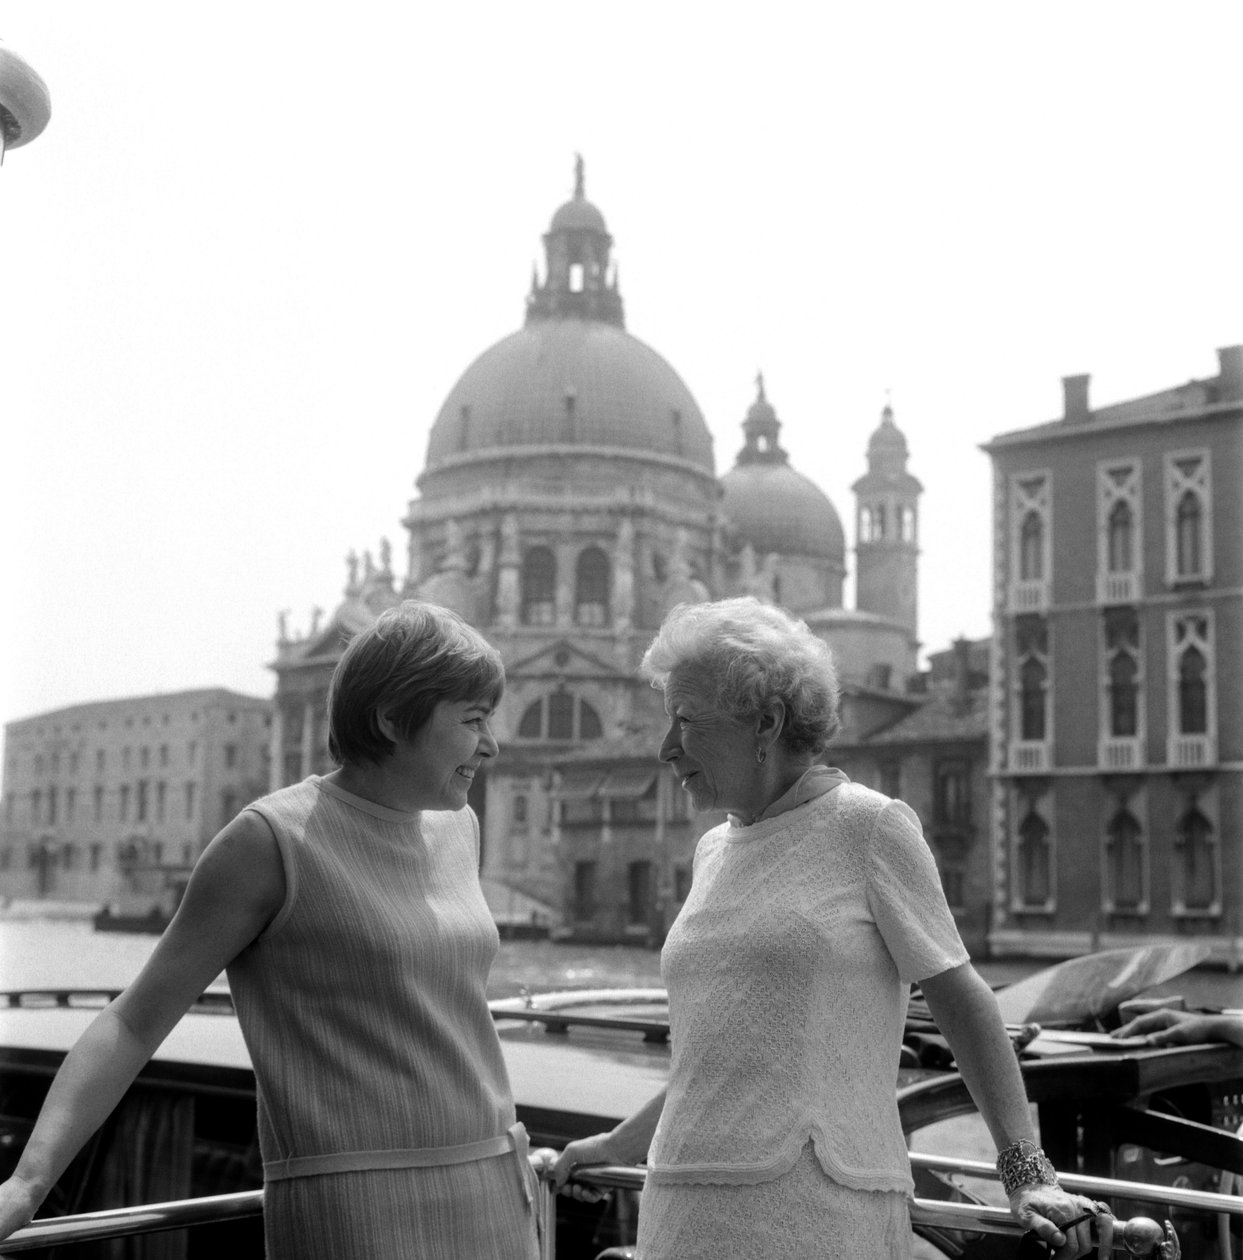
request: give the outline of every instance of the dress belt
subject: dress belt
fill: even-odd
[[[513,1152],[524,1166],[528,1163],[529,1139],[522,1122],[515,1122],[504,1134],[465,1144],[433,1148],[387,1149],[294,1157],[264,1162],[263,1168],[266,1182],[325,1174],[420,1167],[436,1167],[468,1163]],[[523,1182],[529,1202],[532,1196],[524,1174]]]

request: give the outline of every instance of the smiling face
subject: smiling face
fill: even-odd
[[[744,723],[716,711],[709,689],[689,671],[673,670],[665,687],[665,707],[671,721],[658,757],[676,772],[696,811],[722,810],[748,817],[758,814],[767,804],[756,763],[757,732],[754,724]]]
[[[433,810],[458,810],[466,805],[468,792],[477,771],[485,760],[495,757],[499,750],[489,725],[493,710],[491,703],[483,700],[443,700],[436,705],[430,718],[411,739],[396,738],[389,769],[402,777],[415,808]]]

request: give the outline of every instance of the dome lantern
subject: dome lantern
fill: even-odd
[[[788,463],[788,455],[779,443],[780,422],[771,403],[766,399],[763,372],[757,372],[756,379],[757,397],[748,410],[743,426],[745,443],[737,458],[739,464],[762,462],[771,463]]]
[[[623,305],[617,286],[616,268],[610,269],[609,255],[612,243],[602,212],[585,197],[585,168],[581,155],[576,155],[574,195],[554,213],[548,233],[544,235],[545,257],[545,278],[543,284],[534,275],[527,303],[526,322],[574,316],[624,327]]]

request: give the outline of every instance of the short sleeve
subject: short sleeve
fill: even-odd
[[[867,844],[867,897],[870,910],[903,982],[911,983],[937,975],[970,960],[944,896],[932,852],[924,838],[918,818],[908,806],[895,799],[876,816]]]

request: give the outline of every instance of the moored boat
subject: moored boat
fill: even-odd
[[[1091,1014],[1010,1025],[1030,1095],[1039,1112],[1042,1140],[1065,1176],[1116,1180],[1126,1185],[1103,1191],[1104,1181],[1084,1181],[1084,1190],[1111,1199],[1119,1215],[1173,1219],[1188,1260],[1223,1260],[1243,1253],[1243,1199],[1220,1196],[1243,1181],[1243,1142],[1235,1135],[1243,1116],[1243,1050],[1218,1045],[1161,1050],[1109,1039],[1105,1032],[1118,1016],[1091,1005]],[[42,1211],[48,1216],[257,1190],[260,1184],[252,1072],[226,990],[212,990],[175,1028],[107,1124],[65,1174]],[[609,1126],[646,1101],[664,1085],[669,1062],[667,1005],[661,989],[631,989],[528,995],[492,1003],[518,1107],[535,1147],[554,1147]],[[1013,1253],[1013,1242],[978,1228],[981,1217],[1005,1203],[988,1169],[989,1144],[942,1038],[915,997],[894,1082],[922,1203],[975,1211],[969,1228],[935,1216],[912,1216],[924,1255],[955,1255],[977,1260]],[[107,990],[9,993],[0,1020],[0,1174],[14,1162],[60,1059],[98,1009],[115,994]],[[619,1189],[603,1204],[557,1200],[556,1254],[579,1260],[632,1241],[638,1201],[633,1189]],[[181,1232],[129,1239],[127,1255],[137,1257],[262,1256],[261,1222],[252,1217]],[[88,1242],[68,1255],[104,1255]]]

